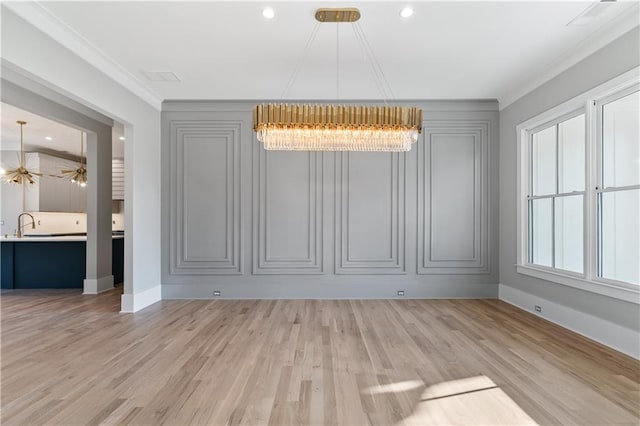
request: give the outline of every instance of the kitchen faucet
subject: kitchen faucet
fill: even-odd
[[[31,226],[32,224],[32,229],[36,228],[35,224],[35,220],[33,216],[29,213],[21,213],[18,217],[18,219],[17,238],[22,238],[22,228],[28,224],[23,225],[21,226],[20,224],[22,216],[27,215],[31,217],[32,221]]]

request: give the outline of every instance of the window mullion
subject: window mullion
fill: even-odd
[[[528,252],[527,255],[528,263],[533,264],[533,200],[529,200],[527,205],[528,211],[528,243],[527,248]]]
[[[599,187],[596,190],[597,193],[617,192],[620,191],[636,190],[640,189],[640,185],[626,185],[628,186],[614,187],[609,187],[605,188]]]
[[[585,139],[585,189],[584,210],[585,221],[583,226],[584,238],[584,272],[586,279],[590,280],[598,275],[598,259],[599,255],[598,242],[598,215],[597,196],[596,192],[598,185],[600,167],[597,160],[598,156],[598,140],[597,133],[598,129],[597,120],[598,115],[595,101],[587,100],[585,107],[586,120]]]
[[[529,165],[530,163],[529,172],[529,195],[532,196],[534,195],[533,188],[533,180],[534,166],[533,157],[534,159],[533,152],[533,133],[530,133],[529,138]]]
[[[559,151],[560,153],[559,144],[559,131],[560,125],[559,123],[555,125],[556,134],[555,141],[555,194],[559,194],[559,177],[560,173],[559,168],[560,161],[559,160]]]
[[[555,268],[555,263],[556,263],[555,259],[556,243],[556,223],[555,216],[556,198],[555,196],[550,200],[552,201],[551,216],[551,228],[552,232],[551,239],[551,262],[552,268]]]
[[[551,257],[551,264],[554,269],[556,265],[556,197],[559,192],[560,161],[559,157],[560,151],[560,134],[559,136],[560,123],[556,123],[555,128],[555,195],[552,199],[551,226],[552,230],[551,241],[552,250]]]
[[[592,207],[596,211],[591,213],[593,218],[590,231],[595,233],[590,241],[591,247],[594,252],[590,259],[594,263],[590,266],[591,278],[599,278],[602,274],[602,196],[599,192],[604,184],[603,143],[603,129],[602,122],[603,116],[601,103],[594,101],[591,107],[593,123],[591,127],[592,133],[590,142],[593,154],[592,158],[594,169],[592,173],[592,177],[594,185],[590,188],[592,192]]]

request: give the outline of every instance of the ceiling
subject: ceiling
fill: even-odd
[[[5,103],[0,103],[1,113],[1,151],[20,151],[20,127],[15,121],[22,120],[28,122],[23,128],[24,151],[29,152],[34,151],[47,153],[75,160],[80,154],[80,130],[76,129],[34,114]],[[113,130],[112,153],[113,158],[124,158],[124,142],[118,138],[123,135],[123,126],[117,123]],[[86,154],[86,137],[85,139],[85,156]]]
[[[621,35],[629,25],[638,25],[638,1],[621,1],[608,3],[599,9],[603,12],[584,25],[566,25],[595,3],[590,1],[403,2],[342,2],[329,0],[324,2],[298,1],[294,2],[196,1],[41,2],[33,3],[64,31],[96,51],[145,93],[152,92],[155,99],[280,99],[294,70],[300,70],[285,99],[383,99],[371,70],[374,58],[365,56],[350,24],[319,23],[316,39],[310,47],[305,47],[316,24],[314,13],[319,7],[358,7],[362,15],[359,24],[393,92],[389,99],[499,99],[502,108],[560,71],[586,55],[616,34]],[[54,153],[72,159],[80,154],[79,131],[2,103],[2,150],[19,150],[19,119],[25,119],[25,150]],[[144,74],[150,71],[171,71],[179,77],[179,82],[152,82]],[[124,157],[122,125],[114,127],[113,157]],[[401,18],[399,12],[406,5],[411,5],[415,13],[409,18]],[[264,19],[261,11],[268,6],[275,11],[275,19]]]
[[[316,23],[314,13],[318,7],[358,7],[363,15],[359,23],[397,99],[483,99],[514,100],[514,95],[567,60],[575,52],[593,45],[592,41],[624,18],[637,17],[638,5],[636,1],[609,3],[601,14],[584,26],[566,25],[593,3],[580,1],[524,2],[323,2],[95,2],[86,2],[44,2],[40,3],[54,18],[125,70],[129,75],[163,99],[280,99],[291,74],[304,55],[306,43]],[[382,97],[371,74],[371,58],[367,59],[361,50],[350,24],[320,24],[317,36],[286,99],[378,99]],[[151,82],[144,76],[144,71],[172,71],[180,78],[180,82]],[[416,12],[408,19],[400,18],[399,11],[409,3]],[[276,17],[268,21],[261,13],[264,6],[272,6]]]

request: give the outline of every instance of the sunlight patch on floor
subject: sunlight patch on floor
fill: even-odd
[[[484,375],[462,379],[448,381],[425,387],[424,382],[417,380],[411,380],[371,387],[364,390],[364,394],[402,393],[408,396],[423,389],[415,403],[415,407],[412,414],[401,421],[398,425],[534,425],[538,424],[529,416],[502,390],[490,379]]]
[[[479,376],[464,379],[449,381],[430,386],[425,389],[412,415],[404,419],[402,424],[415,425],[445,424],[452,425],[536,425],[535,421],[524,412],[514,401],[491,380],[485,376]]]
[[[412,380],[410,381],[406,381],[393,383],[382,385],[375,386],[365,389],[363,393],[371,395],[387,393],[392,393],[405,392],[422,387],[425,384],[421,381],[417,380]]]

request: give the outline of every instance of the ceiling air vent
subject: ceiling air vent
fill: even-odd
[[[616,2],[616,0],[601,0],[592,4],[584,10],[567,24],[567,26],[578,26],[585,25],[589,23],[594,19],[599,16],[607,10],[610,5]]]
[[[150,81],[157,82],[177,82],[181,81],[179,77],[174,73],[170,71],[143,71],[143,73]]]

